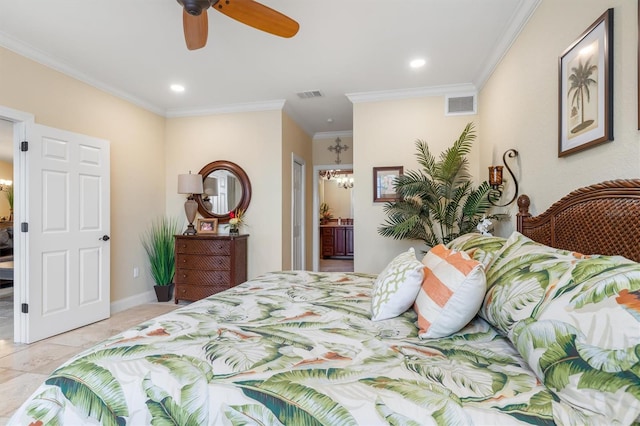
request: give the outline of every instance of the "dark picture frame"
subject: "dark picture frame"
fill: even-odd
[[[403,174],[403,166],[390,166],[386,167],[373,167],[373,202],[388,202],[397,201],[399,197],[395,190],[395,186],[394,184],[396,179]]]
[[[575,153],[607,141],[613,141],[613,9],[608,9],[570,46],[559,56],[559,132],[558,155],[560,157]]]

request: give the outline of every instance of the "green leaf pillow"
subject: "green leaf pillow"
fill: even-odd
[[[507,241],[502,251],[486,272],[489,287],[481,313],[493,325],[508,336],[524,359],[546,387],[564,401],[581,410],[586,416],[612,423],[629,424],[640,416],[640,264],[618,256],[587,256],[538,244],[518,233],[514,233]]]
[[[458,251],[464,251],[473,259],[482,263],[485,269],[493,262],[503,248],[507,240],[505,238],[494,236],[487,236],[477,233],[466,233],[447,244],[448,248]]]

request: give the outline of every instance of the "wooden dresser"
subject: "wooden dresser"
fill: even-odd
[[[225,234],[199,234],[194,236],[176,235],[175,242],[176,271],[175,276],[175,303],[184,300],[196,301],[235,286],[247,280],[247,251],[248,235],[244,234],[232,236]]]

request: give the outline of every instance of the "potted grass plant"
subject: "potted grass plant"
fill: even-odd
[[[141,241],[148,257],[151,275],[155,283],[154,287],[158,302],[165,302],[171,300],[171,295],[173,287],[173,280],[175,272],[175,260],[174,237],[179,231],[179,220],[176,218],[160,217],[153,220],[141,237]]]

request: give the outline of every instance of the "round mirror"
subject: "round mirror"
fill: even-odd
[[[231,211],[242,210],[246,210],[249,204],[251,197],[251,185],[248,177],[244,170],[236,164],[229,161],[213,161],[206,165],[200,170],[199,174],[203,176],[203,182],[204,194],[194,194],[194,198],[198,205],[198,210],[201,215],[206,218],[217,218],[220,223],[227,223],[230,219],[229,214]]]

